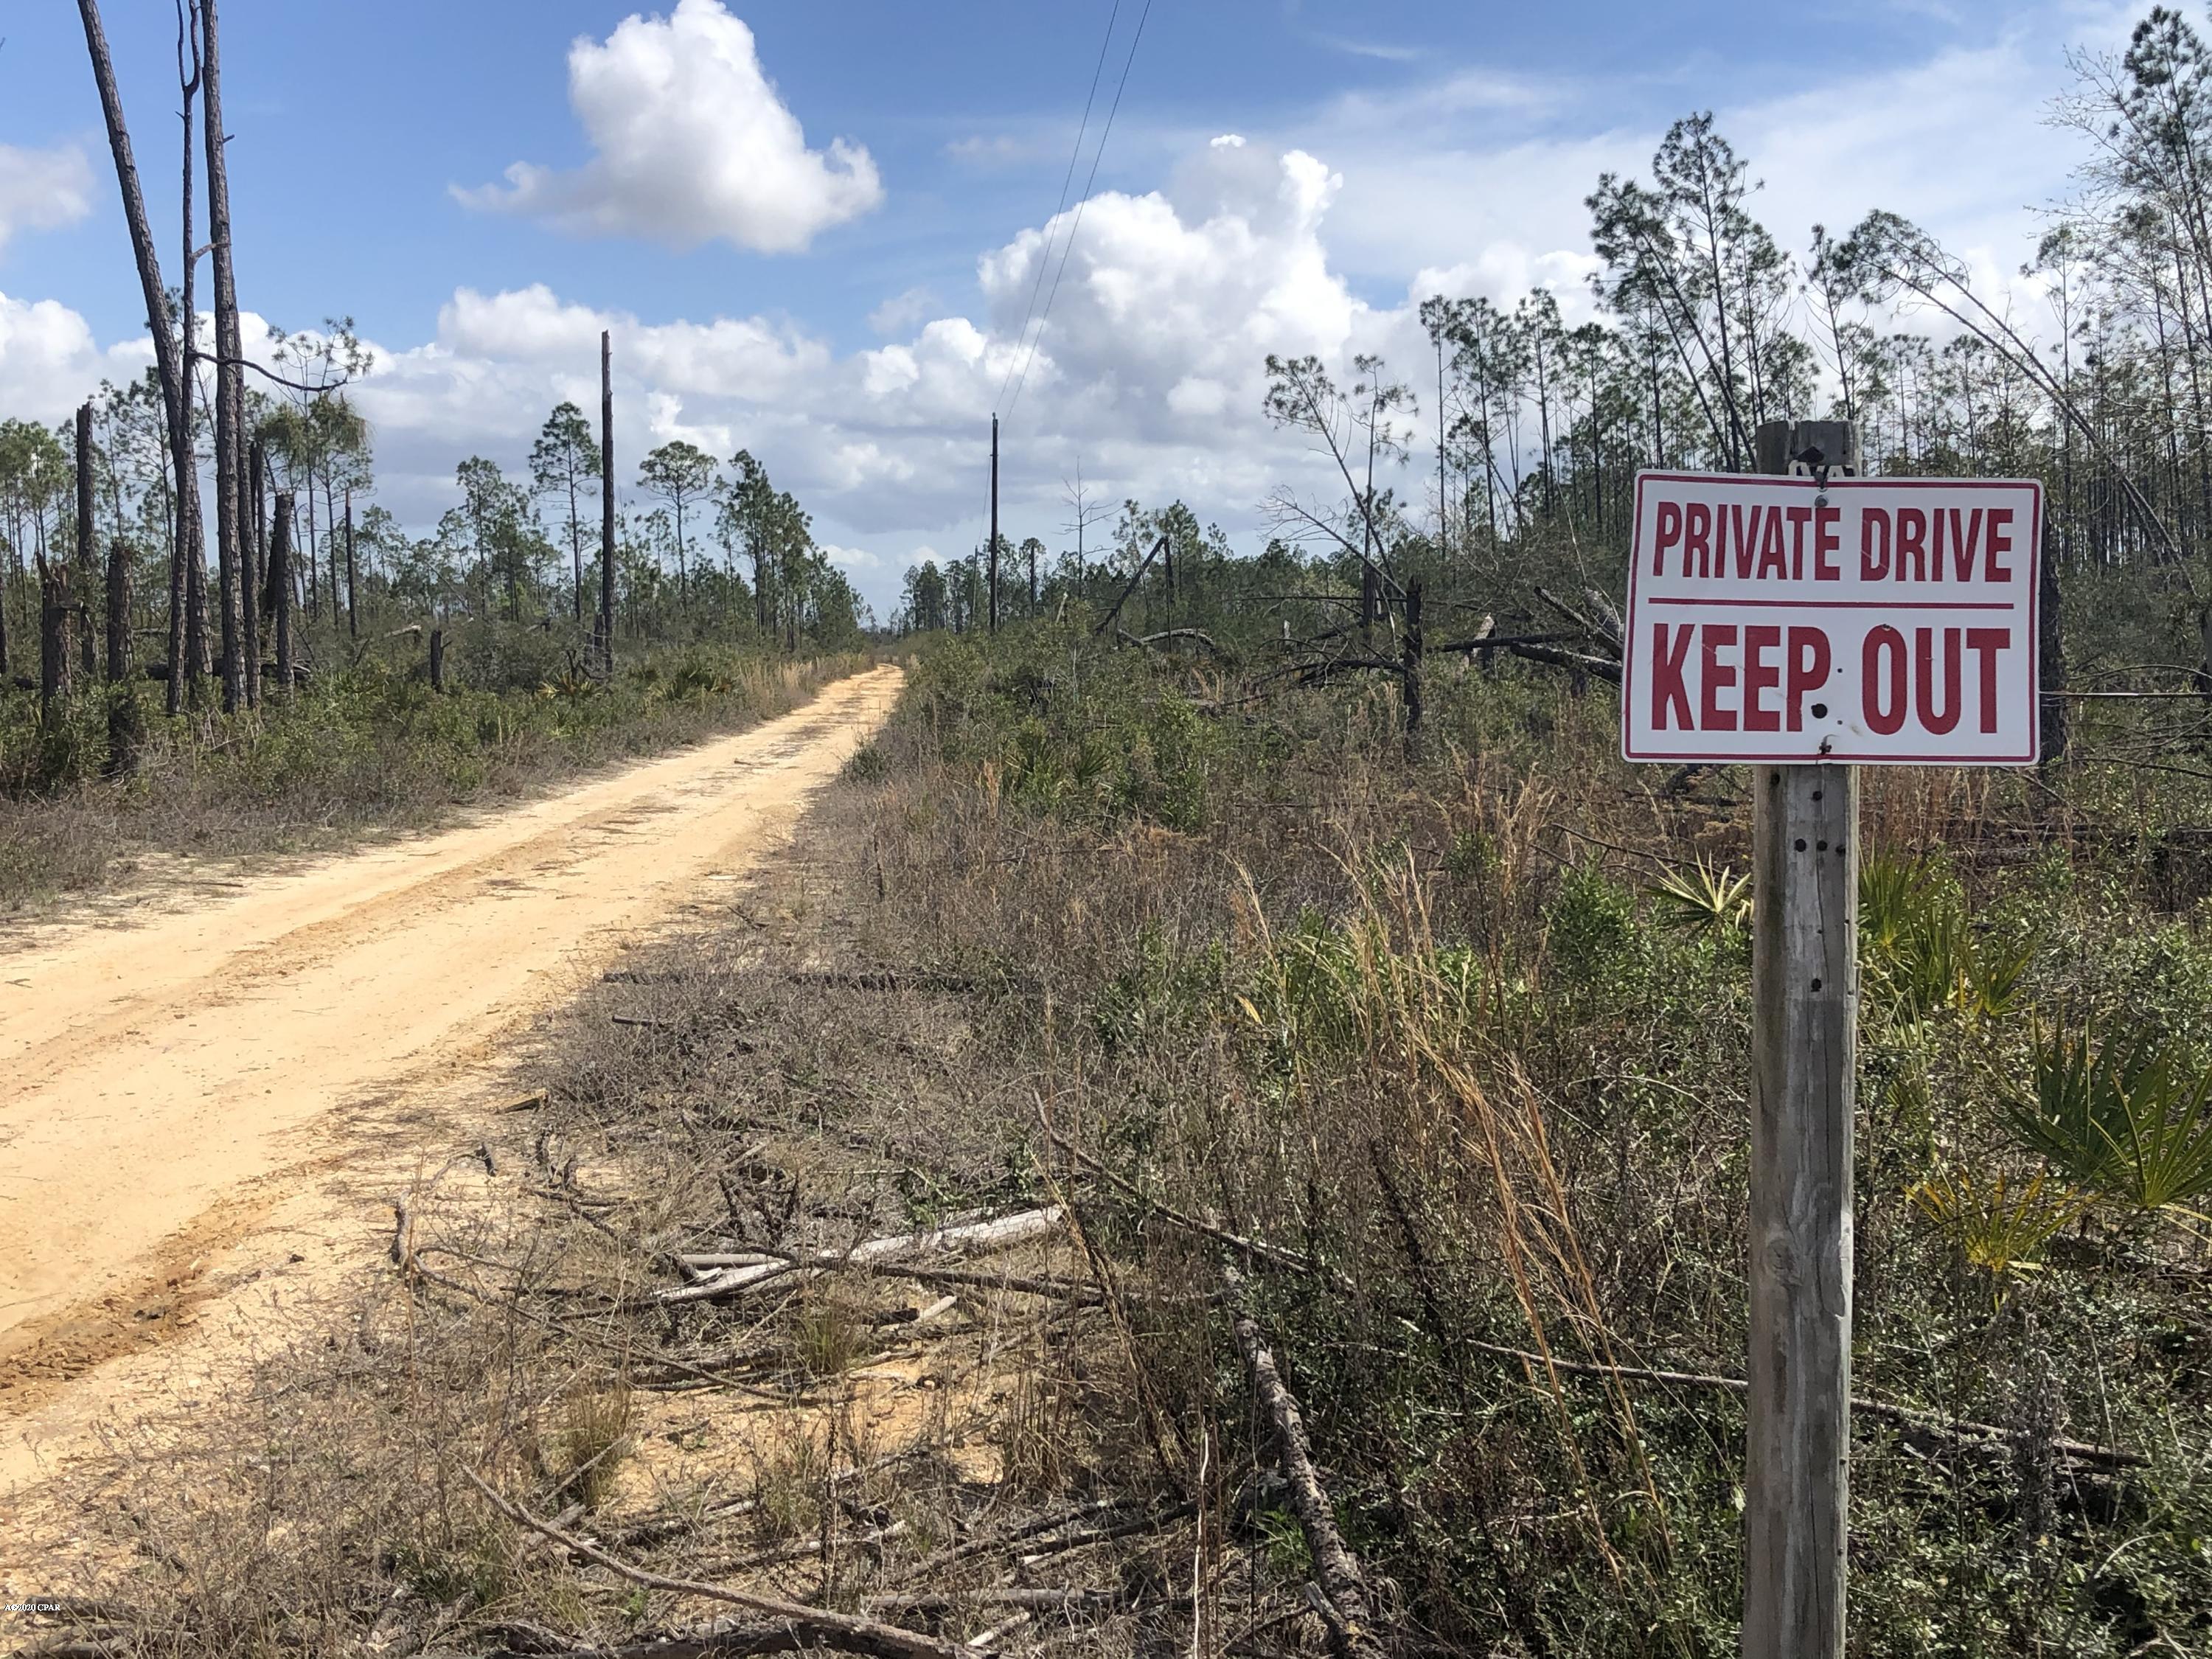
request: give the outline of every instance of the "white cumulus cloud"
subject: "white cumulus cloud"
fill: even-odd
[[[809,149],[801,125],[762,69],[751,29],[718,0],[680,0],[670,16],[630,15],[601,43],[580,37],[570,48],[569,99],[597,153],[582,168],[565,172],[521,161],[507,169],[507,185],[454,191],[468,205],[530,215],[578,234],[641,236],[684,251],[716,239],[762,253],[804,251],[819,232],[870,211],[884,197],[877,167],[866,149],[839,137],[823,150]]]
[[[91,212],[93,172],[84,150],[73,144],[43,150],[0,144],[0,252],[3,252],[12,236],[21,231],[56,228],[80,221]]]

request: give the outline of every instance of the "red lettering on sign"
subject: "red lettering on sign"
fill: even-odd
[[[1862,676],[1864,719],[1869,728],[1881,736],[1893,735],[1902,728],[1908,711],[1908,670],[1905,643],[1899,629],[1884,623],[1870,629],[1863,647]]]
[[[1926,552],[1927,515],[1922,509],[1900,507],[1896,513],[1896,555],[1894,574],[1899,580],[1907,580],[1906,562],[1909,556],[1912,562],[1912,573],[1909,580],[1923,582],[1928,580]]]
[[[1832,556],[1839,550],[1841,509],[1832,506],[1824,506],[1814,508],[1814,577],[1816,580],[1836,581],[1840,580],[1840,571]]]
[[[1889,513],[1886,508],[1869,507],[1862,514],[1862,580],[1869,582],[1881,580],[1888,574],[1891,562],[1891,527]],[[1880,545],[1878,554],[1875,545],[1875,531],[1880,531]]]
[[[1916,706],[1921,726],[1933,735],[1946,735],[1957,726],[1961,714],[1961,630],[1955,628],[1942,628],[1944,707],[1939,713],[1936,704],[1935,629],[1923,628],[1915,629]]]
[[[2009,566],[2001,566],[1996,562],[1999,553],[2010,553],[2013,550],[2010,528],[2014,514],[2011,508],[1991,508],[1988,513],[1984,579],[1990,583],[2010,582],[2013,574]]]
[[[1761,521],[1765,508],[1758,504],[1749,507],[1747,520],[1746,506],[1738,502],[1730,508],[1734,531],[1734,573],[1737,580],[1750,580],[1758,547]]]
[[[1786,658],[1789,672],[1785,698],[1790,731],[1802,730],[1805,696],[1822,689],[1832,672],[1832,652],[1826,631],[1816,627],[1792,626],[1788,631]]]
[[[1968,629],[1965,635],[1967,648],[1976,653],[1978,659],[1978,684],[1980,704],[1980,731],[1992,734],[1997,730],[1997,673],[1996,653],[2011,647],[2011,629],[1998,628]]]
[[[1778,625],[1749,625],[1744,629],[1743,724],[1746,730],[1772,731],[1780,730],[1780,711],[1763,705],[1762,694],[1780,685],[1781,665],[1769,660],[1768,654],[1780,647],[1783,631]]]
[[[1692,574],[1692,557],[1694,554],[1694,574],[1700,578],[1711,574],[1711,556],[1710,541],[1713,515],[1710,504],[1694,501],[1687,505],[1683,544],[1683,576]]]
[[[1684,676],[1688,651],[1697,631],[1694,624],[1671,629],[1662,623],[1653,624],[1652,722],[1656,731],[1668,730],[1669,709],[1679,711],[1679,726],[1685,730],[1695,730]]]
[[[1656,545],[1653,574],[1659,576],[1664,574],[1665,555],[1668,548],[1680,541],[1683,527],[1683,516],[1680,503],[1670,501],[1662,501],[1657,507]]]
[[[1972,509],[1963,519],[1960,508],[1948,509],[1951,550],[1954,575],[1959,581],[1971,581],[1974,575],[1974,562],[1980,541],[1984,514],[1982,508]]]
[[[1770,508],[1767,513],[1764,538],[1755,574],[1758,579],[1765,579],[1771,572],[1778,580],[1787,574],[1784,544],[1782,514],[1778,509]]]
[[[1785,509],[1791,528],[1792,556],[1790,574],[1793,579],[1802,580],[1803,576],[1806,554],[1806,529],[1813,516],[1813,509],[1808,507],[1791,506]]]
[[[1739,675],[1735,664],[1722,665],[1717,655],[1722,647],[1735,646],[1739,629],[1733,624],[1707,624],[1703,629],[1701,686],[1700,728],[1705,731],[1732,731],[1737,729],[1737,710],[1720,708],[1716,695],[1719,690],[1735,685]]]

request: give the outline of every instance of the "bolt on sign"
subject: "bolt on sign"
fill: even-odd
[[[1814,478],[1646,471],[1638,475],[1622,693],[1623,755],[1632,761],[2032,765],[2039,759],[2038,562],[2041,544],[2042,488],[2034,481]]]

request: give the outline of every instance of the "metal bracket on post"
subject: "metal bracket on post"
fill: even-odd
[[[1856,1012],[1857,810],[1856,768],[1844,764],[1760,764],[1757,766],[1749,1267],[1748,1426],[1745,1484],[1744,1659],[1840,1659],[1844,1652],[1852,1310],[1853,1109]],[[1756,434],[1760,472],[1809,477],[1823,491],[1831,470],[1859,476],[1857,432],[1846,422],[1765,422]]]

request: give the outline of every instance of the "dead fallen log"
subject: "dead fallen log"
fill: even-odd
[[[1324,1620],[1329,1625],[1332,1649],[1343,1659],[1380,1659],[1382,1649],[1375,1633],[1371,1603],[1362,1572],[1337,1527],[1334,1507],[1316,1472],[1297,1402],[1285,1386],[1251,1310],[1243,1276],[1233,1267],[1224,1267],[1222,1274],[1231,1298],[1232,1328],[1257,1392],[1274,1425],[1281,1469],[1287,1482],[1291,1508],[1308,1543],[1321,1593]]]
[[[1616,661],[1546,646],[1523,644],[1510,647],[1513,654],[1525,659],[1579,671],[1618,685],[1621,677],[1621,665]]]
[[[534,1532],[628,1581],[647,1589],[720,1601],[767,1614],[810,1646],[826,1646],[878,1659],[953,1659],[973,1653],[959,1644],[867,1618],[809,1607],[779,1598],[708,1583],[672,1578],[636,1567],[590,1542],[533,1516],[501,1495],[472,1468],[463,1468],[464,1477],[508,1521]]]
[[[1056,1206],[988,1220],[914,1234],[885,1237],[866,1241],[846,1251],[825,1250],[802,1256],[719,1269],[696,1284],[658,1291],[654,1299],[664,1305],[714,1299],[790,1278],[806,1279],[848,1267],[864,1269],[915,1255],[970,1255],[1011,1248],[1059,1231],[1064,1214]]]

